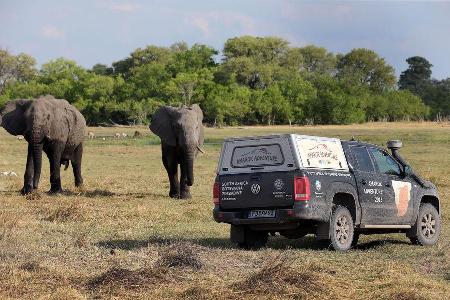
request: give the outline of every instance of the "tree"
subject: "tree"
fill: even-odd
[[[103,75],[105,76],[112,75],[114,71],[112,67],[108,67],[107,65],[101,64],[95,64],[92,68],[92,72],[98,75]]]
[[[326,74],[333,75],[335,71],[336,63],[336,57],[332,53],[328,52],[325,48],[313,46],[314,45],[310,45],[299,49],[300,53],[303,58],[303,67],[306,72],[312,72],[322,74]]]
[[[432,71],[431,70],[432,65],[429,61],[422,57],[418,56],[413,56],[415,57],[410,57],[406,60],[409,66],[407,70],[403,71],[400,77],[398,84],[400,89],[405,89],[409,90],[415,94],[423,97],[425,87],[431,83],[430,80]]]
[[[278,63],[283,59],[284,59],[289,49],[287,41],[281,38],[275,37],[263,37],[243,36],[229,39],[225,42],[223,53],[225,57],[225,60],[241,57],[246,57],[250,58],[256,62],[264,64],[265,63]]]
[[[35,76],[37,71],[35,67],[36,63],[35,59],[28,55],[22,53],[16,56],[12,55],[6,50],[0,49],[0,94],[3,92],[7,85],[13,82],[17,81],[24,82],[30,80]]]
[[[368,87],[372,91],[378,93],[384,91],[393,89],[396,82],[394,68],[386,63],[384,59],[378,56],[374,51],[368,49],[360,48],[358,49],[354,49],[342,57],[339,61],[337,67],[337,76],[339,80],[348,84],[354,84]]]
[[[52,60],[47,63],[43,64],[40,71],[39,82],[48,85],[48,92],[57,98],[62,98],[67,100],[72,103],[83,97],[83,83],[89,75],[86,69],[80,66],[75,61],[60,58]]]

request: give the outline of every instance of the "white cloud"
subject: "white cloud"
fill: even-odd
[[[255,29],[256,27],[254,19],[248,16],[238,12],[230,11],[209,11],[211,12],[199,13],[193,13],[189,14],[185,19],[187,23],[192,25],[201,31],[206,38],[211,37],[214,33],[221,32],[225,28],[232,32],[236,34],[256,34]]]
[[[205,36],[209,36],[211,31],[209,23],[204,17],[198,16],[199,17],[194,17],[191,21],[192,24],[199,29],[200,29]]]
[[[111,9],[114,11],[125,12],[133,12],[140,8],[140,6],[136,4],[129,3],[125,3],[121,4],[115,3],[116,4],[112,4],[110,8]]]
[[[54,26],[50,25],[45,25],[45,26],[41,28],[41,33],[45,38],[52,39],[61,39],[65,37],[65,35],[64,31],[61,30]]]

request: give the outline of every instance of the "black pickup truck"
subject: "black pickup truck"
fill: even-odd
[[[391,153],[379,146],[352,140],[344,141],[334,138],[330,138],[290,134],[226,139],[222,148],[213,190],[213,200],[215,205],[213,213],[215,221],[231,224],[230,236],[232,241],[245,248],[256,249],[266,245],[269,233],[273,235],[277,233],[288,238],[299,238],[311,233],[337,250],[348,250],[357,243],[360,234],[401,232],[406,234],[414,244],[431,245],[436,243],[440,234],[440,202],[438,192],[433,184],[420,178],[401,157],[398,152],[402,145],[401,141],[388,141],[387,146]]]

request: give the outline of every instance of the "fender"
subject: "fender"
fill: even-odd
[[[327,214],[331,217],[334,196],[339,193],[348,194],[352,196],[354,200],[355,210],[355,225],[360,224],[361,220],[361,208],[356,188],[352,184],[348,183],[340,182],[332,182],[326,194],[327,203],[329,204]]]
[[[413,209],[412,220],[410,220],[410,225],[412,226],[415,224],[419,210],[420,204],[422,203],[422,199],[425,197],[432,197],[437,199],[439,208],[438,210],[440,217],[441,215],[442,208],[439,195],[436,189],[428,189],[424,190],[422,187],[417,194],[416,199],[414,199]]]

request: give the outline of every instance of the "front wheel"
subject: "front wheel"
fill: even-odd
[[[438,241],[440,233],[440,216],[436,208],[432,205],[428,203],[420,204],[419,212],[416,221],[411,230],[409,237],[412,243],[415,244],[426,246],[434,245]]]
[[[346,207],[341,206],[337,206],[333,211],[330,222],[330,234],[331,244],[334,250],[341,251],[345,251],[351,248],[354,240],[354,223],[351,215],[349,211]]]

